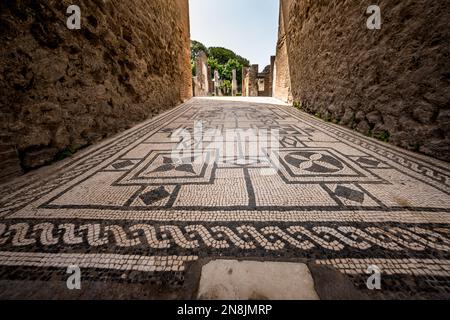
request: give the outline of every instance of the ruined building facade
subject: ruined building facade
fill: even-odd
[[[211,69],[207,62],[208,60],[207,56],[205,52],[201,51],[196,58],[195,62],[196,68],[196,74],[193,78],[193,95],[200,97],[209,96],[213,91],[213,86],[210,87]]]
[[[382,22],[381,30],[369,30],[366,24],[369,16],[366,12],[368,7],[374,3],[370,0],[352,1],[281,0],[279,35],[274,75],[273,95],[283,100],[292,100],[303,110],[327,120],[352,128],[366,135],[445,160],[450,162],[450,63],[450,29],[447,24],[450,19],[450,6],[444,1],[403,1],[381,0],[377,2],[381,10]]]
[[[271,97],[273,89],[272,88],[274,63],[275,61],[275,57],[271,57],[271,64],[265,67],[265,69],[261,72],[259,72],[259,65],[255,64],[249,67],[244,67],[242,71],[242,96],[253,97],[262,96],[267,97]]]
[[[258,65],[254,64],[249,67],[243,67],[242,72],[242,96],[250,97],[254,96],[252,97],[258,96]]]
[[[81,30],[69,30],[66,25],[67,15],[66,10],[73,3],[69,1],[24,0],[20,1],[1,1],[0,6],[0,117],[0,183],[24,170],[39,167],[83,147],[128,128],[176,105],[192,96],[190,61],[189,13],[188,0],[158,0],[100,1],[80,0],[76,3],[81,9]]]

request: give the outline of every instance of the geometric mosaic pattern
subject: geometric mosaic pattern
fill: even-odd
[[[362,250],[367,250],[376,246],[388,250],[397,252],[407,249],[417,252],[423,252],[431,249],[450,252],[450,242],[446,237],[446,231],[439,228],[403,227],[378,228],[373,226],[357,227],[347,225],[335,226],[318,225],[312,226],[292,225],[286,228],[274,225],[259,227],[248,225],[239,225],[235,227],[229,227],[225,225],[215,225],[208,228],[203,225],[187,225],[183,226],[169,225],[164,225],[157,228],[150,224],[137,224],[124,228],[119,225],[81,224],[83,225],[42,223],[31,226],[26,223],[18,223],[8,226],[0,225],[0,230],[6,234],[14,234],[9,240],[6,236],[0,242],[4,244],[10,240],[11,247],[20,247],[36,245],[49,247],[63,245],[79,245],[86,244],[90,247],[99,247],[109,244],[122,248],[145,246],[150,249],[163,249],[173,247],[181,249],[191,249],[203,246],[215,249],[225,249],[234,246],[244,250],[260,248],[271,251],[277,251],[289,246],[299,249],[306,250],[316,248],[339,252],[349,247]],[[26,235],[31,231],[31,236]]]
[[[388,274],[401,276],[402,287],[411,292],[434,291],[444,295],[450,293],[450,165],[424,156],[411,153],[365,137],[342,127],[319,120],[288,106],[248,101],[193,99],[188,102],[109,140],[92,147],[57,165],[18,179],[0,188],[0,279],[8,279],[12,268],[28,268],[24,279],[34,273],[48,275],[56,268],[76,262],[89,269],[132,270],[155,274],[183,272],[187,263],[200,258],[229,257],[258,257],[266,260],[301,259],[332,266],[360,281],[368,265],[376,264]],[[279,158],[279,171],[271,176],[260,173],[271,164],[245,157],[244,143],[239,143],[234,156],[217,154],[212,137],[217,133],[236,128],[262,130],[278,129],[279,150],[268,151],[268,159]],[[198,152],[219,158],[217,162],[174,162],[170,155],[175,146],[186,142],[173,140],[173,133],[180,129],[192,132],[197,121],[204,125],[203,144]],[[121,281],[112,274],[108,281]],[[200,156],[194,152],[192,159]]]

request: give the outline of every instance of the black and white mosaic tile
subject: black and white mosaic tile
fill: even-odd
[[[8,279],[12,267],[27,268],[24,279],[46,278],[53,270],[75,264],[83,268],[118,271],[135,271],[152,274],[182,273],[188,264],[201,258],[230,257],[247,257],[274,260],[298,258],[334,267],[359,281],[365,274],[368,265],[378,265],[387,275],[416,281],[402,281],[401,288],[419,293],[435,286],[437,291],[450,294],[450,165],[424,156],[414,154],[364,137],[339,126],[323,122],[287,106],[207,99],[195,99],[107,141],[83,151],[51,174],[26,176],[0,188],[0,278]],[[248,156],[246,147],[254,142],[243,137],[229,153],[222,155],[215,137],[228,129],[278,130],[278,150],[267,150],[267,161]],[[182,144],[195,150],[180,162],[171,160],[171,152]],[[204,126],[199,138],[192,141],[173,136],[180,128],[195,136],[197,120]],[[275,161],[279,161],[279,170],[272,174],[263,174]],[[204,156],[218,161],[195,161]],[[422,280],[437,277],[439,281]],[[420,286],[407,286],[419,282]]]

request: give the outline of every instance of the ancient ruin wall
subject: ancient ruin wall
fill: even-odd
[[[289,9],[288,46],[292,91],[295,100],[299,102],[304,110],[355,129],[365,134],[371,135],[400,146],[450,161],[450,29],[448,25],[450,18],[450,7],[446,1],[408,0],[351,1],[329,0],[292,0]],[[366,10],[370,4],[379,4],[382,15],[382,30],[368,30],[366,26],[367,17]]]
[[[209,84],[209,79],[211,78],[210,69],[208,65],[208,58],[205,52],[201,51],[196,58],[195,62],[196,66],[196,75],[197,76],[193,77],[194,96],[201,97],[208,96],[210,91]]]
[[[242,73],[242,94],[243,96],[252,97],[257,97],[258,95],[258,71],[259,65],[254,64],[249,67],[244,67]]]
[[[188,1],[184,0],[116,0],[104,1],[82,0],[76,2],[81,8],[82,19],[81,30],[69,30],[66,26],[66,11],[71,1],[34,0],[0,1],[0,107],[0,182],[5,176],[17,174],[20,170],[19,164],[24,168],[34,168],[70,152],[128,128],[135,124],[172,107],[189,98],[192,93],[191,85]]]
[[[272,96],[289,103],[292,99],[291,91],[290,68],[289,70],[288,44],[286,31],[287,27],[286,26],[289,21],[289,7],[291,0],[287,1],[285,0],[280,2],[279,24],[278,37],[275,62],[274,63]]]

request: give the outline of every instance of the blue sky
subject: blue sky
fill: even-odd
[[[208,47],[213,46],[225,47],[248,59],[254,64],[259,64],[260,71],[270,63],[270,56],[275,54],[278,29],[278,22],[279,0],[189,0],[190,8],[191,39],[199,41]]]

